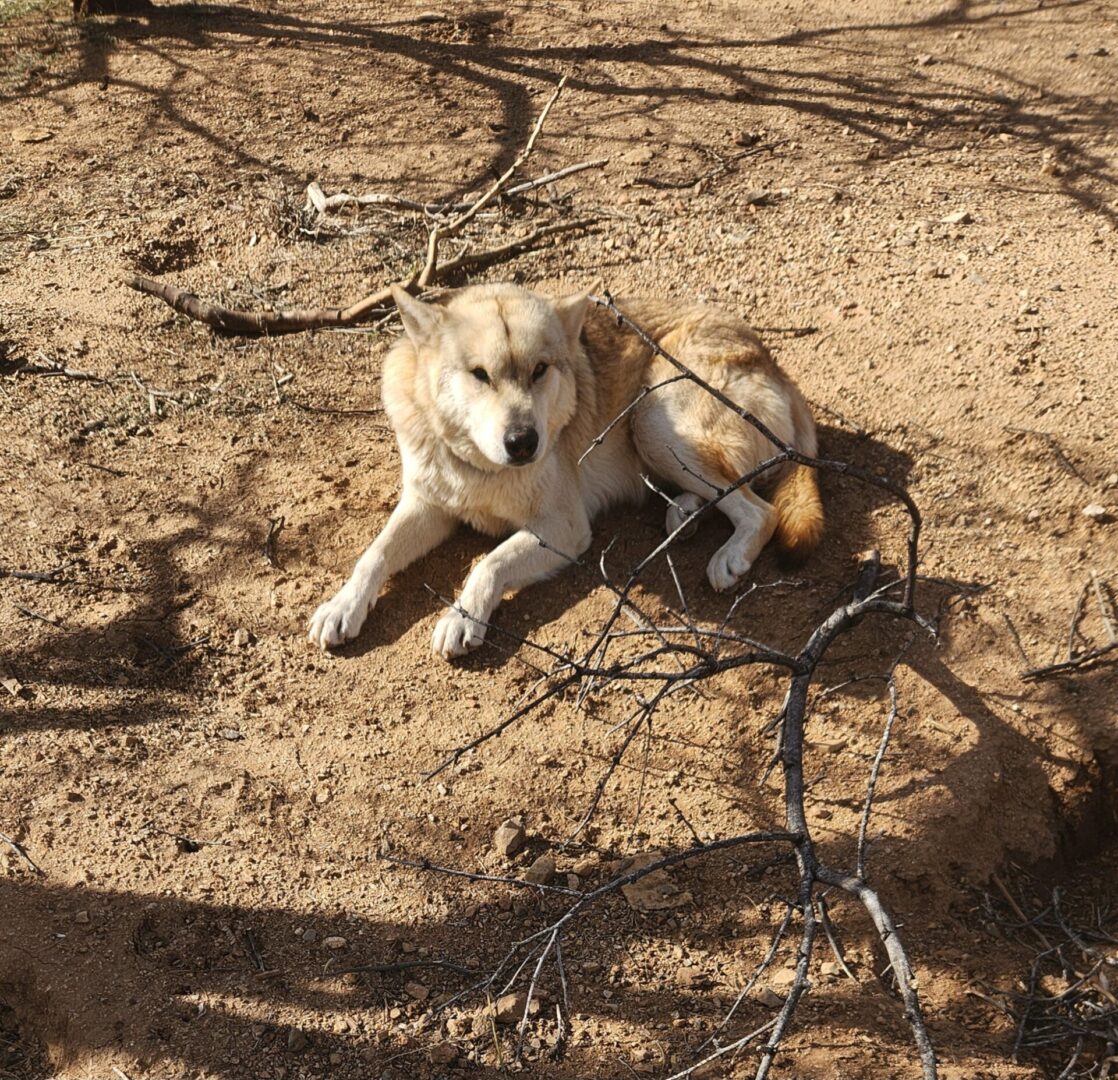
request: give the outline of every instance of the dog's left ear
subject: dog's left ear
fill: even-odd
[[[563,325],[569,341],[573,343],[577,341],[581,332],[588,308],[589,296],[588,292],[581,292],[554,302],[554,308],[556,313]]]
[[[400,314],[406,333],[417,348],[433,345],[443,324],[444,311],[440,308],[425,303],[413,297],[401,287],[393,285],[391,289],[393,299]]]

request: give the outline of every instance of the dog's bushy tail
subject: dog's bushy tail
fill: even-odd
[[[776,485],[772,501],[778,515],[775,537],[782,560],[794,564],[805,560],[819,544],[824,530],[824,515],[818,483],[817,470],[801,465],[789,465]],[[795,433],[795,445],[801,452],[814,456],[817,451],[814,422],[806,402],[798,392],[794,392],[792,403],[792,416]]]
[[[824,529],[824,514],[815,470],[806,466],[794,465],[787,469],[774,491],[772,502],[778,516],[775,538],[783,559],[797,564],[807,558],[820,542]]]

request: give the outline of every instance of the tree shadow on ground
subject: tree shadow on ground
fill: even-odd
[[[253,50],[264,72],[309,59],[318,70],[353,71],[353,58],[368,56],[410,84],[424,72],[472,94],[492,98],[502,145],[497,152],[443,195],[456,198],[508,166],[525,139],[536,114],[531,83],[553,84],[561,72],[569,73],[569,86],[637,116],[676,100],[746,103],[754,110],[777,107],[876,139],[883,155],[953,152],[979,134],[1007,125],[1030,146],[1059,156],[1060,166],[1052,180],[1064,194],[1100,214],[1113,214],[1098,189],[1113,189],[1118,177],[1106,157],[1083,144],[1109,134],[1113,111],[1107,99],[1056,91],[1027,76],[980,64],[946,59],[929,67],[911,68],[912,55],[944,39],[947,32],[998,23],[1022,26],[1080,8],[1087,0],[1012,5],[959,0],[927,17],[815,27],[774,35],[695,36],[665,27],[634,42],[594,41],[583,19],[561,32],[591,38],[583,44],[521,45],[501,20],[473,13],[436,20],[365,22],[202,4],[157,6],[146,18],[98,19],[81,24],[73,71],[20,89],[20,96],[49,98],[75,85],[105,80],[137,93],[153,107],[138,138],[177,128],[235,162],[287,176],[285,169],[252,152],[214,116],[210,122],[179,106],[178,87],[193,71],[181,54],[218,47]],[[161,88],[113,74],[110,58],[124,47],[147,53],[167,66],[170,75]],[[885,56],[906,69],[902,79],[893,72],[876,77],[865,59],[872,55],[879,67]],[[340,126],[363,124],[360,103],[333,119]],[[230,80],[229,91],[242,96],[252,81]],[[834,71],[834,56],[846,57],[851,70]],[[611,74],[614,66],[625,71],[624,79]]]

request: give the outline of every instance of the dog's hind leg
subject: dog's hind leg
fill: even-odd
[[[666,514],[669,533],[679,526],[690,513],[736,482],[757,461],[768,455],[752,446],[753,441],[743,422],[727,412],[726,420],[710,425],[688,398],[700,392],[696,389],[673,386],[649,397],[635,413],[633,420],[634,438],[642,460],[661,478],[684,492]],[[716,506],[733,524],[733,533],[708,563],[708,580],[717,591],[731,590],[744,577],[775,531],[779,519],[774,508],[746,485],[722,495]]]
[[[698,495],[690,492],[684,491],[674,497],[667,507],[665,521],[665,531],[669,536],[682,528],[679,539],[687,539],[694,535],[697,526],[695,522],[689,520],[691,516],[701,509],[707,501]]]

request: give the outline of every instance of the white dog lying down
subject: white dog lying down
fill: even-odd
[[[407,334],[390,351],[383,367],[383,400],[402,452],[403,491],[398,505],[341,590],[317,609],[309,623],[309,640],[326,649],[357,636],[387,578],[443,542],[461,521],[485,533],[507,537],[471,570],[455,608],[448,609],[434,629],[433,650],[446,659],[463,655],[483,643],[487,623],[505,594],[559,572],[591,543],[591,523],[603,509],[621,501],[637,501],[647,492],[641,474],[652,474],[682,493],[668,510],[667,529],[674,530],[694,510],[776,451],[770,441],[699,387],[682,380],[649,393],[579,465],[593,439],[646,388],[678,372],[583,294],[554,301],[509,283],[466,287],[424,304],[400,289],[393,292]],[[776,436],[808,456],[816,453],[815,426],[803,396],[741,319],[711,307],[632,299],[618,306],[664,349],[757,418]],[[708,580],[717,591],[735,588],[774,533],[781,550],[794,558],[806,557],[822,537],[823,513],[813,469],[787,464],[769,472],[777,477],[770,504],[747,486],[726,494],[717,505],[734,530],[708,563]]]

